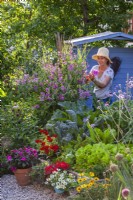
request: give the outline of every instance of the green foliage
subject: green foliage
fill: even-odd
[[[36,117],[33,114],[33,110],[27,105],[22,103],[18,103],[18,105],[13,104],[4,106],[2,106],[0,115],[1,119],[1,126],[3,142],[6,139],[10,141],[8,148],[13,148],[22,147],[26,145],[34,145],[34,139],[37,132],[38,127],[37,126],[38,121]],[[3,147],[4,149],[4,145],[3,143]]]
[[[3,87],[8,95],[2,101],[7,103],[11,101],[9,100],[15,101],[19,101],[23,100],[27,102],[31,102],[31,104],[34,108],[34,114],[40,119],[39,124],[40,126],[44,126],[50,117],[55,109],[59,108],[58,101],[74,101],[78,99],[84,99],[90,96],[89,89],[85,82],[83,75],[84,71],[86,67],[86,63],[84,61],[84,53],[80,53],[76,57],[69,48],[69,51],[57,54],[57,60],[54,64],[49,57],[55,58],[54,52],[46,51],[43,59],[45,63],[42,65],[42,61],[38,61],[38,65],[34,71],[34,73],[26,73],[24,67],[18,67],[14,72],[14,73],[4,80]],[[78,117],[78,121],[82,122],[80,121],[80,117]],[[81,67],[82,64],[82,69]],[[74,113],[73,116],[74,118]]]
[[[89,127],[90,138],[90,142],[95,143],[102,142],[106,144],[110,143],[114,143],[116,136],[116,130],[114,129],[109,129],[111,128],[105,129],[103,132],[101,129],[97,128],[92,128],[88,122],[87,125],[88,129]]]
[[[123,28],[127,28],[127,18],[130,18],[130,9],[132,12],[132,5],[127,2],[114,0],[108,1],[100,1],[102,0],[94,1],[69,1],[61,0],[57,1],[43,0],[35,1],[31,0],[24,3],[16,1],[2,1],[0,7],[1,13],[1,24],[0,51],[1,75],[2,78],[10,73],[14,69],[18,66],[24,66],[31,72],[33,68],[35,69],[37,65],[38,58],[42,57],[43,51],[43,47],[55,48],[56,41],[55,40],[55,35],[57,32],[63,35],[63,39],[74,38],[84,36],[108,30],[113,31],[119,31]],[[116,40],[112,45],[118,45]],[[113,16],[109,14],[113,12]]]
[[[61,151],[57,158],[57,160],[61,160],[66,162],[70,164],[72,167],[73,169],[76,165],[76,157],[75,155],[79,148],[80,149],[82,147],[84,147],[90,143],[90,138],[86,135],[77,134],[77,135],[76,139],[69,141],[69,143],[67,142],[62,144],[64,145],[61,145]]]
[[[76,139],[78,134],[83,134],[84,130],[84,121],[83,123],[84,118],[88,116],[89,110],[86,106],[85,103],[85,101],[81,101],[73,102],[66,101],[64,102],[59,102],[58,105],[60,105],[62,109],[61,110],[57,109],[53,114],[53,115],[49,121],[47,122],[46,127],[49,130],[51,130],[57,133],[60,137],[62,142],[67,142],[73,139]]]
[[[122,141],[126,143],[132,143],[133,141],[133,101],[131,100],[122,99],[113,103],[112,105],[103,109],[102,106],[100,109],[101,113],[95,121],[94,123],[96,127],[101,128],[99,129],[106,130],[107,128],[111,129],[115,129],[116,133],[114,136],[115,141]]]
[[[76,159],[75,169],[81,171],[86,171],[90,170],[95,172],[95,174],[100,173],[108,166],[112,157],[113,156],[118,152],[120,152],[124,154],[125,156],[126,152],[125,149],[126,149],[124,145],[122,144],[106,144],[99,142],[101,143],[99,143],[92,145],[89,144],[84,147],[79,148],[75,153]],[[99,164],[100,162],[100,166]],[[132,150],[133,152],[133,149]]]
[[[132,151],[129,150],[131,149],[127,149],[126,154],[127,152],[128,157],[130,157],[130,161],[129,163],[127,159],[123,154],[117,153],[113,162],[113,163],[110,164],[110,171],[109,169],[106,173],[106,177],[107,176],[111,177],[111,186],[109,192],[108,190],[109,199],[113,200],[114,199],[123,199],[122,196],[122,190],[126,188],[129,189],[130,192],[128,196],[128,199],[131,200],[133,195],[133,183],[132,185],[133,179],[132,165],[133,163],[133,156]],[[114,166],[114,163],[117,168],[116,169],[113,167],[111,166]]]
[[[98,184],[98,185],[94,187],[93,185],[90,189],[86,190],[88,189],[81,191],[83,192],[77,193],[79,194],[74,195],[68,199],[73,200],[103,200],[105,195],[104,196],[105,190],[105,189],[102,185]]]
[[[44,175],[44,169],[45,167],[48,163],[45,161],[41,161],[40,163],[32,167],[32,170],[30,174],[31,179],[34,184],[34,182],[37,183],[44,185],[44,184],[46,177]]]

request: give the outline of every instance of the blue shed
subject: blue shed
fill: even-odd
[[[119,84],[120,84],[125,87],[125,83],[127,79],[127,77],[133,77],[133,48],[125,47],[127,48],[111,47],[106,47],[109,49],[111,58],[117,56],[118,58],[119,56],[122,61],[120,68],[117,74],[114,79],[112,88],[114,88]],[[79,48],[83,46],[81,45],[98,41],[107,40],[121,40],[129,42],[133,45],[133,35],[122,33],[124,32],[105,32],[101,33],[88,36],[77,38],[65,41],[66,44],[70,44],[71,45],[75,48]],[[97,51],[99,47],[93,47],[95,48],[91,48],[87,54],[87,62],[89,65],[89,70],[90,70],[92,66],[96,65],[97,63],[96,61],[92,59],[92,55],[97,53]]]

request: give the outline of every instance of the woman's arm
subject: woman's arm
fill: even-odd
[[[86,76],[88,77],[86,77],[89,82],[90,79],[93,83],[94,81],[94,84],[100,88],[103,88],[107,86],[111,79],[111,77],[109,76],[105,76],[104,82],[103,80],[102,82],[97,80],[96,81],[94,74],[90,73],[90,74]]]
[[[109,76],[106,76],[103,82],[97,81],[95,78],[91,81],[95,82],[93,83],[100,88],[105,88],[107,86],[111,79]]]

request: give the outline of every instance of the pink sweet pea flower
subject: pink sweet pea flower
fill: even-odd
[[[99,72],[98,70],[92,70],[92,74],[95,76],[97,76]]]

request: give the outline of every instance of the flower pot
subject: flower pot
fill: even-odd
[[[31,172],[32,168],[29,168],[25,169],[18,169],[14,172],[17,182],[20,186],[25,186],[30,184],[31,182],[31,180],[29,174]]]
[[[64,189],[60,189],[54,188],[54,190],[57,194],[61,194],[65,192]]]

